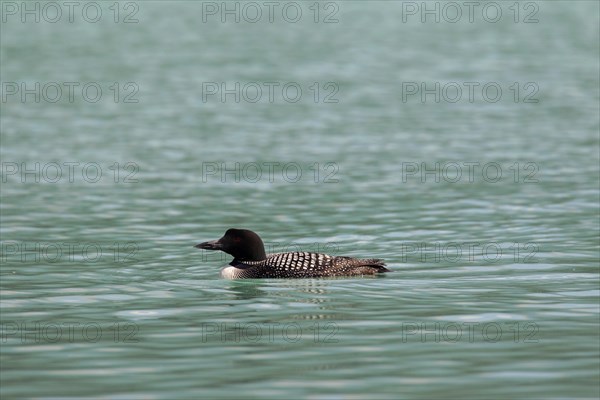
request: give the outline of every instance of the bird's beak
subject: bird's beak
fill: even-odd
[[[212,250],[221,250],[222,247],[220,242],[218,241],[220,240],[214,240],[212,241],[205,242],[195,245],[194,247],[201,249]]]

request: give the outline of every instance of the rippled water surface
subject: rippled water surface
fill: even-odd
[[[502,17],[494,23],[494,5],[476,9],[471,23],[466,6],[457,22],[446,2],[428,4],[441,10],[439,24],[429,15],[421,23],[421,2],[321,2],[317,16],[314,2],[277,3],[271,23],[266,6],[259,21],[244,3],[227,3],[239,16],[223,14],[221,2],[170,1],[95,2],[103,14],[95,24],[92,9],[76,8],[71,23],[66,5],[58,22],[52,5],[38,1],[40,19],[22,14],[21,3],[2,1],[1,50],[1,240],[0,392],[2,399],[106,398],[115,399],[240,398],[380,399],[415,398],[599,398],[599,10],[597,1],[498,2]],[[393,273],[374,278],[225,281],[218,274],[230,256],[194,250],[195,243],[220,237],[228,227],[246,227],[261,234],[269,252],[301,250],[385,259]]]

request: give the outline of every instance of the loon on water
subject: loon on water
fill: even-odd
[[[379,273],[392,272],[385,267],[384,261],[377,259],[360,259],[316,253],[304,252],[295,252],[266,254],[261,238],[253,231],[241,229],[228,229],[223,237],[217,240],[201,243],[193,247],[209,250],[220,250],[233,256],[233,260],[221,270],[221,277],[229,279],[269,278],[305,278],[374,275]]]

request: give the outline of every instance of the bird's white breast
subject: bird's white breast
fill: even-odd
[[[223,268],[220,273],[222,278],[227,279],[235,279],[240,269],[232,266],[228,266],[224,268]]]

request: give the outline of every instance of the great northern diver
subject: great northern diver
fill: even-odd
[[[295,252],[266,254],[262,240],[255,232],[243,229],[228,229],[223,237],[217,240],[201,243],[193,247],[209,250],[220,250],[233,256],[233,260],[221,270],[221,277],[229,279],[267,278],[304,278],[372,275],[391,271],[386,268],[384,262],[378,259],[360,259],[316,253],[304,252]]]

